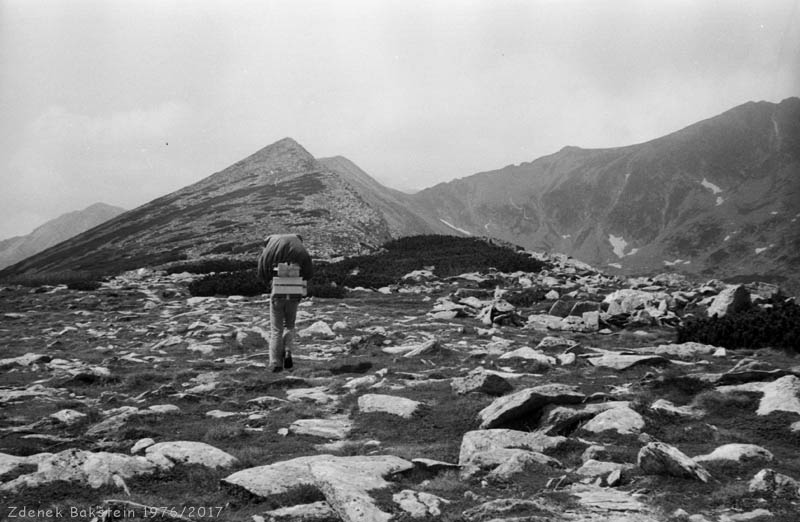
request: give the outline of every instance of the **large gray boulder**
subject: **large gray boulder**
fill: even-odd
[[[708,482],[711,478],[710,473],[702,466],[674,447],[661,442],[652,442],[643,447],[639,452],[637,462],[640,468],[645,472],[650,474],[667,475],[698,480]]]
[[[459,465],[465,465],[476,459],[479,453],[489,452],[497,449],[516,448],[541,453],[559,447],[568,440],[562,436],[549,436],[542,433],[505,429],[472,430],[463,435],[459,455]]]
[[[465,394],[477,392],[495,396],[505,394],[513,389],[512,385],[503,377],[495,373],[487,371],[482,367],[478,367],[471,371],[464,377],[457,377],[452,379],[451,384],[452,390],[458,394]]]
[[[621,407],[612,408],[602,412],[595,416],[582,426],[582,430],[594,433],[601,433],[605,431],[614,431],[620,434],[635,434],[640,432],[645,426],[645,422],[642,416],[632,409],[627,406],[619,406]]]
[[[800,482],[788,476],[767,468],[760,471],[753,477],[748,486],[748,490],[752,493],[757,493],[764,494],[768,496],[777,496],[795,499],[800,498]]]
[[[342,516],[348,495],[348,489],[341,490],[336,487],[337,474],[349,474],[348,482],[341,487],[355,489],[367,485],[367,490],[388,485],[383,479],[395,473],[410,470],[415,466],[410,462],[394,456],[386,455],[338,457],[327,454],[321,454],[301,457],[238,471],[223,479],[222,483],[225,487],[244,490],[258,497],[275,501],[285,498],[284,494],[300,486],[309,486],[320,490],[334,509]],[[353,495],[360,496],[356,491]]]
[[[707,309],[707,314],[710,318],[714,316],[721,317],[729,313],[734,313],[745,309],[751,304],[750,293],[743,285],[729,285],[716,296]]]
[[[500,427],[516,419],[533,413],[550,404],[562,405],[567,404],[576,404],[581,402],[586,398],[572,386],[554,383],[521,390],[515,393],[501,397],[479,412],[480,428],[485,429]]]
[[[92,452],[72,448],[55,454],[49,455],[39,461],[37,471],[22,475],[0,486],[0,492],[15,493],[23,487],[36,488],[63,481],[96,489],[105,486],[110,486],[125,489],[124,480],[133,477],[148,475],[171,467],[169,463],[143,457],[104,452]]]

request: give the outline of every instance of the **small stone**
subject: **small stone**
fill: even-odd
[[[131,454],[137,454],[141,452],[148,447],[155,444],[155,440],[151,438],[143,438],[136,442],[133,446],[130,451]]]
[[[358,398],[358,405],[361,412],[366,413],[381,412],[399,416],[403,418],[409,419],[417,413],[423,405],[422,403],[406,398],[395,396],[375,394],[366,394]]]

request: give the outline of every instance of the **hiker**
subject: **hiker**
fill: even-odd
[[[258,259],[258,278],[271,287],[270,308],[270,328],[269,351],[270,365],[274,373],[293,367],[291,352],[294,345],[296,313],[301,299],[306,293],[306,286],[313,273],[311,257],[303,245],[301,236],[297,234],[279,234],[267,236],[265,247]]]

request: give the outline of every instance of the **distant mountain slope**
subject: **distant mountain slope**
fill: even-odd
[[[571,147],[534,161],[440,184],[410,196],[433,218],[441,219],[474,234],[495,236],[529,248],[565,252],[591,264],[617,267],[628,273],[661,270],[668,266],[713,277],[756,274],[793,277],[800,263],[800,98],[790,98],[778,104],[764,102],[748,103],[664,137],[640,144],[620,148],[589,150]]]
[[[334,172],[340,175],[353,186],[365,201],[379,211],[386,220],[392,237],[399,237],[433,233],[450,234],[454,231],[438,220],[431,217],[420,208],[409,194],[384,186],[371,177],[353,162],[342,156],[327,158],[322,158],[318,161]]]
[[[126,209],[102,203],[96,203],[82,210],[70,212],[53,219],[36,228],[28,235],[15,237],[0,241],[0,269],[9,266],[102,223],[124,212]]]
[[[90,270],[109,271],[156,265],[183,258],[198,258],[215,254],[237,254],[255,256],[260,252],[265,237],[271,233],[299,232],[314,255],[324,257],[357,253],[372,250],[392,238],[392,230],[427,232],[424,220],[404,211],[394,192],[370,180],[344,158],[328,160],[346,173],[341,174],[317,160],[294,140],[287,138],[262,149],[229,167],[198,182],[136,208],[90,231],[58,245],[1,272],[2,276],[42,273],[63,270]]]

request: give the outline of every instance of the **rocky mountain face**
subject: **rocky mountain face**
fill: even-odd
[[[113,218],[126,211],[122,208],[102,203],[96,203],[84,209],[64,214],[40,226],[27,235],[14,237],[0,241],[0,269],[9,266]]]
[[[290,231],[300,233],[314,256],[329,257],[358,253],[372,249],[394,237],[411,233],[444,232],[445,227],[429,227],[426,218],[418,216],[404,194],[381,186],[343,157],[318,161],[294,140],[287,138],[267,147],[225,169],[189,186],[145,204],[98,227],[7,269],[3,275],[52,272],[62,270],[90,270],[127,269],[154,265],[183,258],[197,258],[218,254],[256,255],[262,247],[264,238],[270,234]]]
[[[537,160],[440,184],[412,196],[429,215],[451,224],[454,232],[497,237],[532,249],[563,252],[595,265],[630,273],[671,269],[717,277],[759,275],[779,278],[795,272],[800,262],[800,115],[800,98],[789,98],[780,103],[748,103],[664,137],[641,144],[618,148],[590,150],[570,147]]]

